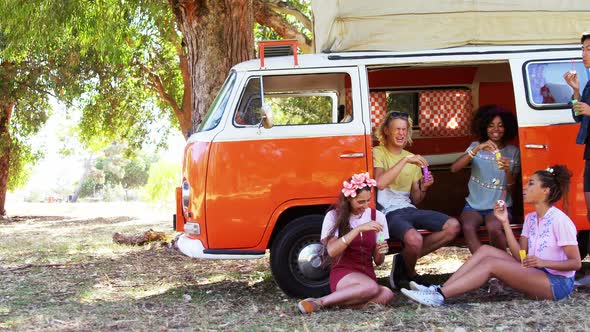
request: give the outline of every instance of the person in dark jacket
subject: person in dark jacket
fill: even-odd
[[[579,131],[575,142],[580,145],[585,144],[584,154],[583,157],[585,161],[584,174],[584,194],[588,213],[587,217],[590,221],[590,146],[589,142],[590,138],[589,132],[590,126],[590,81],[589,79],[581,93],[580,90],[580,82],[577,74],[574,69],[564,73],[564,78],[568,85],[573,89],[572,104],[572,114],[576,122],[581,123]],[[584,32],[581,37],[582,49],[582,55],[583,63],[586,68],[590,68],[590,32]]]

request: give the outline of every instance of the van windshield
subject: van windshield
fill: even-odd
[[[206,115],[201,124],[197,130],[197,132],[207,131],[213,129],[218,125],[220,121],[229,99],[231,91],[235,82],[236,78],[236,72],[232,70],[220,90],[220,91],[212,103],[208,110]]]

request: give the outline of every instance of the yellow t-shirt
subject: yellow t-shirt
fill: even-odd
[[[407,163],[403,168],[401,172],[387,187],[395,191],[404,192],[410,192],[413,183],[419,180],[422,176],[421,169],[416,165]],[[377,168],[383,168],[385,171],[392,167],[403,158],[413,154],[403,149],[399,155],[392,154],[385,146],[379,145],[373,149],[373,166]]]

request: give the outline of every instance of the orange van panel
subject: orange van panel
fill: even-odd
[[[367,171],[365,135],[355,136],[324,137],[218,142],[212,144],[209,171],[207,175],[207,223],[209,248],[221,249],[240,248],[265,248],[266,244],[261,242],[268,225],[275,222],[271,217],[277,208],[290,200],[334,197],[338,194],[342,181],[354,173]],[[364,153],[361,158],[341,158],[341,154],[359,153]]]
[[[205,247],[207,247],[206,228],[205,200],[206,198],[205,194],[207,169],[209,156],[210,142],[190,142],[185,149],[185,158],[183,168],[183,179],[187,179],[191,188],[189,202],[188,212],[190,215],[185,218],[185,222],[198,221],[201,228],[201,235],[190,237],[200,239]]]
[[[575,141],[579,126],[579,124],[565,124],[558,125],[527,127],[519,128],[521,159],[522,163],[523,185],[526,184],[532,174],[537,170],[546,169],[549,165],[560,164],[565,165],[572,171],[573,175],[571,182],[569,198],[569,215],[576,225],[578,231],[590,229],[590,224],[586,218],[587,211],[584,198],[583,185],[583,170],[584,166],[583,155],[583,146],[575,144]],[[526,147],[527,144],[534,144],[545,145],[547,149],[535,149]],[[525,204],[525,214],[533,211],[533,207]],[[557,205],[561,208],[562,205],[560,201]]]

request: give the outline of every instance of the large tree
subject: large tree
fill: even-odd
[[[6,190],[15,188],[24,182],[27,168],[40,154],[26,140],[43,125],[49,114],[47,103],[49,94],[82,111],[79,138],[96,150],[116,141],[122,141],[133,150],[150,140],[160,144],[171,126],[154,127],[162,117],[168,118],[185,133],[195,131],[231,66],[254,55],[253,30],[255,20],[267,28],[266,32],[286,38],[298,38],[303,52],[311,50],[309,10],[308,2],[268,0],[143,0],[119,1],[115,0],[79,1],[48,0],[44,1],[0,0],[0,216],[5,215]]]
[[[301,29],[307,29],[311,32],[311,21],[308,16],[310,12],[304,13],[305,3],[293,1],[265,0],[169,0],[180,30],[183,36],[187,54],[187,63],[190,82],[196,89],[190,89],[191,96],[192,124],[191,131],[195,130],[215,96],[231,67],[237,63],[251,59],[254,54],[254,40],[253,27],[255,21],[264,26],[272,28],[282,38],[298,39],[301,49],[305,52],[312,52],[312,41]],[[287,15],[291,17],[292,21],[288,21]],[[293,18],[299,23],[294,25]]]

